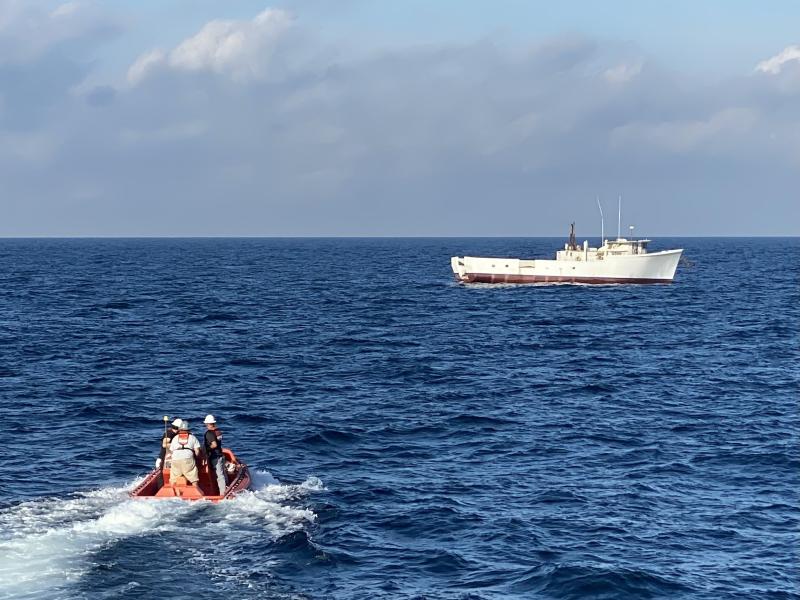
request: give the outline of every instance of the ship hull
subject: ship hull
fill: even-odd
[[[610,256],[602,260],[551,260],[541,259],[527,260],[507,258],[466,257],[452,257],[451,264],[456,280],[463,283],[520,284],[663,284],[672,282],[683,250],[669,250],[660,252],[637,255],[619,256]]]
[[[463,276],[456,275],[456,280],[462,283],[521,284],[561,283],[572,284],[659,284],[666,284],[671,283],[672,279],[619,278],[601,277],[575,277],[565,276],[498,274],[470,273]]]

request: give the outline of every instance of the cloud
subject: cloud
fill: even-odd
[[[270,55],[281,36],[290,26],[292,18],[288,12],[278,9],[266,9],[250,21],[216,20],[209,22],[196,34],[185,40],[168,52],[153,50],[142,55],[128,70],[128,81],[132,84],[137,84],[151,72],[159,68],[189,71],[208,71],[228,74],[236,80],[247,80],[263,76],[268,67]]]
[[[140,56],[129,68],[127,74],[128,83],[135,85],[141,81],[153,70],[165,64],[167,56],[161,49],[153,49]]]
[[[759,115],[755,110],[744,108],[728,108],[710,115],[707,119],[670,121],[651,123],[633,123],[624,125],[611,131],[611,146],[620,147],[635,145],[644,145],[662,149],[674,154],[684,154],[693,151],[733,153],[735,155],[742,151],[738,143],[746,143],[749,135],[758,124]]]
[[[516,47],[490,36],[474,41],[374,48],[349,40],[332,41],[283,10],[269,9],[248,20],[213,20],[171,47],[145,49],[119,75],[123,83],[84,82],[90,66],[46,49],[0,76],[7,86],[0,107],[0,138],[19,149],[0,153],[0,172],[8,197],[26,198],[11,218],[0,221],[0,234],[235,235],[270,234],[412,234],[539,235],[559,232],[561,223],[582,218],[594,222],[594,196],[624,194],[641,206],[637,225],[647,232],[701,233],[765,233],[792,222],[800,161],[800,90],[785,73],[754,73],[744,64],[741,77],[703,80],[665,67],[638,47],[582,36],[559,36]],[[96,28],[77,29],[73,42],[98,54]],[[748,211],[754,188],[762,192],[761,206]],[[53,19],[51,12],[39,11],[38,19]],[[48,48],[61,48],[55,37]]]
[[[6,0],[0,3],[0,66],[14,66],[25,65],[47,57],[54,52],[69,52],[77,56],[88,50],[95,48],[98,40],[107,39],[119,32],[120,27],[116,20],[102,13],[90,3],[66,2],[51,9],[52,3],[47,3],[37,0]]]
[[[625,83],[630,81],[638,75],[640,74],[643,66],[642,61],[630,64],[621,64],[605,70],[604,76],[608,82],[615,83]]]
[[[18,166],[22,163],[40,163],[53,155],[56,149],[57,141],[52,137],[44,133],[30,133],[1,131],[0,136],[0,159],[8,165]]]
[[[123,143],[130,144],[138,144],[144,142],[148,144],[189,140],[201,137],[206,131],[206,127],[204,123],[195,121],[175,124],[148,130],[140,130],[126,129],[121,132],[120,138]]]
[[[800,45],[793,45],[786,48],[776,55],[766,60],[759,62],[756,67],[756,71],[772,74],[776,74],[780,73],[786,64],[794,62],[800,62]]]
[[[52,3],[30,0],[0,2],[0,136],[5,131],[39,131],[46,138],[54,137],[53,131],[41,131],[63,116],[73,100],[71,91],[81,83],[91,70],[97,48],[118,33],[119,27],[115,20],[99,12],[90,4],[71,2],[53,7]],[[109,95],[107,90],[104,95],[93,95],[88,101],[96,103],[108,99]]]
[[[100,107],[112,104],[116,96],[116,89],[107,85],[93,86],[85,95],[86,102],[91,105]]]
[[[57,7],[50,12],[50,16],[55,19],[61,19],[69,17],[77,13],[81,8],[81,4],[78,2],[67,2],[57,6]]]

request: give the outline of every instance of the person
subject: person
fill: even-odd
[[[162,469],[167,451],[172,440],[178,432],[182,420],[179,418],[175,418],[172,422],[169,428],[164,433],[162,437],[159,457],[156,459],[155,466],[156,469]]]
[[[220,496],[224,493],[226,488],[225,465],[225,459],[222,450],[222,431],[217,428],[215,418],[212,414],[208,414],[204,419],[207,429],[204,436],[204,443],[206,455],[208,459],[211,470],[215,475]]]
[[[169,448],[172,453],[172,457],[170,473],[170,484],[174,486],[179,477],[183,476],[193,486],[202,492],[198,486],[199,476],[195,459],[200,455],[201,447],[196,437],[190,431],[189,423],[185,420],[180,423],[178,434],[172,438]]]

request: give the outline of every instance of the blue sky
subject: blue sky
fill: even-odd
[[[610,202],[621,192],[638,231],[651,235],[798,235],[800,171],[800,6],[797,2],[687,1],[532,2],[523,0],[406,2],[296,0],[256,1],[167,0],[105,3],[89,1],[0,0],[0,175],[5,183],[0,235],[556,235],[573,219],[594,224],[597,193]]]

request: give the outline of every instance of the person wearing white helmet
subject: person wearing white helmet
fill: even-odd
[[[190,483],[202,493],[198,485],[199,479],[199,475],[196,463],[195,458],[200,456],[201,447],[196,437],[190,433],[189,423],[185,420],[180,423],[178,434],[172,440],[169,448],[172,453],[172,458],[170,470],[170,484],[175,484],[179,477],[183,476]]]
[[[207,429],[204,436],[204,443],[206,455],[212,472],[215,476],[220,495],[224,494],[226,488],[225,465],[225,459],[222,450],[222,431],[217,428],[215,418],[212,414],[208,414],[204,420]]]
[[[178,432],[183,419],[175,418],[167,430],[166,428],[162,437],[159,457],[156,459],[155,466],[156,469],[162,469],[167,451],[172,440]],[[165,417],[165,422],[169,417]]]

